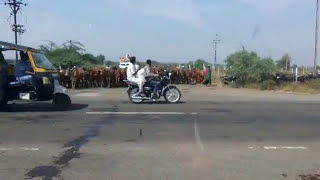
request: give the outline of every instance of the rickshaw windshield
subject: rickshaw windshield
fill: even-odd
[[[36,67],[41,68],[48,70],[54,70],[52,71],[56,70],[55,68],[50,61],[46,58],[44,54],[32,52],[32,55],[35,62]]]

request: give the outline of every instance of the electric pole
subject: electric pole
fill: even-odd
[[[215,50],[214,59],[214,66],[211,66],[211,75],[214,75],[213,74],[216,69],[217,71],[218,66],[217,61],[217,46],[220,41],[218,38],[218,34],[216,34],[216,38],[217,39],[213,40],[214,46],[214,52]],[[210,80],[210,85],[212,85],[212,76],[211,77]]]
[[[6,0],[4,3],[4,4],[9,6],[10,7],[12,11],[11,15],[15,16],[14,17],[14,23],[11,28],[15,35],[15,44],[18,45],[18,32],[20,35],[23,34],[25,31],[24,26],[20,24],[17,24],[17,13],[21,10],[21,6],[26,6],[27,4],[22,2],[22,0]],[[18,59],[18,55],[16,51],[16,60]]]
[[[216,38],[217,39],[213,40],[215,50],[214,61],[214,68],[217,69],[217,46],[218,44],[221,40],[218,39],[218,34],[216,34]]]
[[[314,72],[317,73],[318,73],[317,68],[317,56],[318,52],[317,54],[318,44],[318,27],[319,11],[319,0],[317,0],[316,15],[316,21],[315,36],[315,50],[314,54],[315,52],[314,57]]]

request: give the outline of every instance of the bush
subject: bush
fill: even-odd
[[[226,65],[226,75],[230,77],[236,77],[237,79],[237,83],[242,86],[243,86],[248,83],[261,83],[264,81],[272,79],[272,75],[275,69],[274,63],[272,59],[267,59],[261,58],[254,52],[249,52],[245,50],[243,50],[234,53],[227,57],[226,61],[225,59]]]
[[[264,80],[260,86],[260,89],[263,90],[273,90],[276,86],[276,85],[275,81],[271,80],[265,80],[265,82]]]

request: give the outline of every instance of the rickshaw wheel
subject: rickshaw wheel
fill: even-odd
[[[8,101],[6,100],[1,100],[0,103],[0,107],[2,107],[6,105],[7,105]]]
[[[65,94],[64,94],[59,93],[54,95],[53,100],[52,102],[55,109],[61,111],[67,110],[71,105],[71,100],[69,96]]]
[[[7,105],[8,101],[5,97],[5,96],[2,91],[1,89],[0,91],[0,107]]]

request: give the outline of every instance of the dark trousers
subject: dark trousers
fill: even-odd
[[[154,86],[153,94],[155,94],[159,88],[161,84],[159,81],[151,80],[148,82],[148,85],[152,86],[153,88]]]

